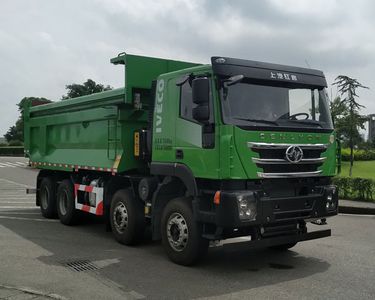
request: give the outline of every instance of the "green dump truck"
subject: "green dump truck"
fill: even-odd
[[[336,215],[338,208],[338,189],[330,183],[337,170],[337,144],[325,89],[327,85],[323,72],[316,70],[224,57],[212,57],[209,65],[130,55],[123,53],[110,61],[125,66],[125,87],[118,89],[43,105],[25,107],[25,150],[33,167],[40,169],[36,185],[36,205],[40,206],[42,216],[49,218],[58,216],[62,223],[68,225],[75,224],[84,211],[102,217],[118,242],[128,245],[141,241],[146,227],[150,227],[153,240],[161,240],[167,254],[172,261],[185,265],[192,264],[206,252],[210,242],[244,236],[252,237],[250,241],[245,243],[247,248],[268,247],[281,250],[287,249],[302,241],[330,236],[331,230],[307,231],[306,223],[324,224],[327,217]]]

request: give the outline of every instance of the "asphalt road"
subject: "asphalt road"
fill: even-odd
[[[184,267],[173,264],[166,257],[159,242],[146,241],[137,247],[127,247],[116,243],[109,232],[105,232],[104,227],[98,220],[87,218],[75,227],[64,226],[57,220],[43,219],[34,204],[35,200],[33,195],[25,195],[24,190],[26,185],[33,187],[37,171],[27,168],[25,159],[0,157],[0,300],[2,286],[25,287],[45,293],[53,293],[69,299],[168,299],[214,298],[225,299],[311,299],[374,299],[375,291],[375,216],[340,215],[328,220],[329,226],[310,225],[311,229],[333,228],[332,237],[299,244],[290,251],[280,253],[269,250],[245,251],[238,249],[229,251],[223,247],[210,248],[207,258],[199,265],[192,267]]]

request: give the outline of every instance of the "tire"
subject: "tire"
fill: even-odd
[[[38,192],[40,208],[42,216],[46,218],[54,218],[57,216],[56,201],[56,193],[55,182],[50,178],[46,177],[42,179],[39,189],[39,194]]]
[[[67,225],[73,225],[77,223],[79,215],[79,211],[75,209],[75,203],[73,185],[70,180],[64,180],[58,185],[57,196],[57,212],[60,220],[62,224]]]
[[[291,243],[279,245],[274,246],[270,247],[269,248],[273,250],[282,251],[286,251],[291,248],[294,247],[297,243],[296,241],[295,243]]]
[[[169,258],[174,262],[181,265],[191,265],[203,257],[207,251],[209,243],[207,239],[202,238],[202,228],[200,224],[194,221],[193,214],[189,198],[176,198],[167,203],[163,211],[161,223],[162,244]]]
[[[116,192],[112,198],[110,210],[110,220],[111,228],[115,238],[119,243],[127,245],[133,245],[141,241],[144,235],[145,229],[145,223],[144,208],[142,204],[139,200],[135,199],[130,189],[121,189]]]

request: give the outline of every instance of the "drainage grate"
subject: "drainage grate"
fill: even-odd
[[[64,265],[71,269],[72,270],[78,272],[90,271],[97,270],[98,268],[95,264],[88,260],[76,260],[78,261],[73,261],[64,263]]]

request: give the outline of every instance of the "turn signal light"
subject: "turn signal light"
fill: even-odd
[[[140,155],[140,135],[138,131],[134,132],[134,155],[135,157],[139,157]]]
[[[216,191],[216,192],[214,196],[214,204],[219,205],[220,203],[220,199],[221,193],[220,191]]]

